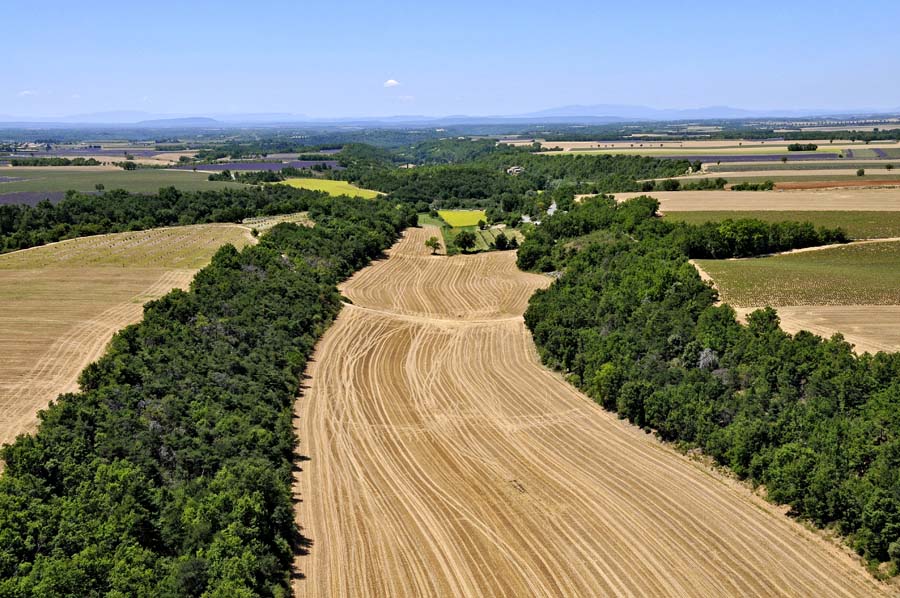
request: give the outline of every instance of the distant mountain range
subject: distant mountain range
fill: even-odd
[[[636,105],[596,104],[592,105],[570,105],[522,114],[481,116],[455,115],[439,117],[416,115],[403,115],[383,117],[314,118],[301,114],[279,113],[240,113],[197,116],[178,114],[158,114],[136,111],[112,111],[57,117],[36,117],[28,118],[0,115],[0,127],[69,127],[73,125],[122,126],[145,128],[226,128],[238,125],[382,126],[425,125],[430,126],[476,124],[608,124],[621,122],[719,120],[755,118],[812,118],[900,115],[900,107],[890,110],[867,108],[840,110],[812,109],[777,110],[752,110],[722,106],[714,106],[686,109],[660,109]]]

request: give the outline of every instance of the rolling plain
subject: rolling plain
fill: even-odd
[[[604,410],[541,365],[522,317],[530,292],[549,284],[551,278],[517,271],[512,251],[466,256],[431,256],[423,241],[438,231],[430,227],[408,230],[385,259],[363,270],[341,286],[349,303],[319,343],[295,409],[295,429],[300,442],[294,488],[297,520],[310,546],[296,557],[296,596],[501,596],[644,595],[873,596],[887,593],[846,550],[807,530],[742,485],[675,451]]]

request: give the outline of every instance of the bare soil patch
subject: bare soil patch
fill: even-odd
[[[866,180],[865,177],[861,177],[857,180],[841,181],[814,181],[780,182],[775,185],[776,190],[790,190],[842,188],[866,188],[895,187],[900,186],[900,179],[886,180]]]

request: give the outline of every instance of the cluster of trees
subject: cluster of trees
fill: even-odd
[[[280,223],[258,245],[239,252],[230,245],[221,249],[195,279],[189,292],[175,291],[146,306],[144,320],[117,333],[106,355],[81,373],[79,393],[63,395],[40,416],[40,428],[34,436],[21,436],[0,453],[7,469],[0,479],[0,596],[171,596],[242,597],[287,595],[293,553],[305,545],[294,524],[291,494],[293,448],[292,405],[312,346],[341,308],[336,283],[381,253],[416,216],[412,211],[385,202],[327,198],[292,189],[293,202],[305,205],[317,225],[312,228]],[[222,192],[222,204],[231,203],[228,193]]]
[[[475,139],[467,137],[428,140],[406,148],[400,148],[394,153],[404,162],[418,165],[429,164],[450,164],[471,162],[496,151],[496,142],[492,139]]]
[[[327,197],[326,193],[298,194],[285,184],[211,191],[183,192],[173,187],[163,188],[155,195],[139,195],[120,190],[110,190],[101,195],[93,195],[70,192],[57,205],[45,200],[35,206],[21,205],[0,205],[0,253],[88,235],[149,229],[154,227],[218,222],[238,222],[250,216],[282,214],[308,210],[310,196]]]
[[[45,158],[13,158],[9,160],[10,165],[14,167],[19,166],[25,167],[26,166],[98,166],[102,163],[93,158],[89,158],[77,157],[73,158],[55,157],[47,157]]]
[[[567,373],[572,382],[607,408],[669,440],[700,448],[742,477],[764,485],[771,500],[790,505],[794,513],[822,526],[834,526],[871,562],[891,560],[900,566],[900,354],[855,355],[839,334],[826,341],[805,331],[792,337],[780,329],[776,311],[767,308],[750,315],[746,326],[739,324],[731,307],[716,304],[716,292],[701,281],[673,226],[654,216],[656,202],[645,198],[619,204],[600,198],[547,220],[544,226],[554,234],[549,239],[538,231],[527,238],[519,254],[520,267],[541,269],[545,242],[567,249],[554,254],[559,261],[549,266],[565,272],[552,286],[534,295],[525,316],[544,362]],[[721,235],[716,225],[695,228],[696,235]]]
[[[387,193],[394,199],[418,205],[421,212],[433,208],[477,207],[487,209],[491,222],[517,222],[520,215],[527,214],[537,218],[551,205],[540,193],[564,188],[570,197],[576,193],[593,193],[641,190],[638,180],[678,176],[690,167],[690,162],[637,156],[587,155],[544,156],[531,154],[531,148],[520,148],[492,142],[460,139],[426,142],[401,151],[356,144],[346,145],[339,158],[346,170],[334,174],[362,186]],[[413,158],[425,162],[413,168],[397,168]],[[506,173],[511,166],[521,166],[525,171],[515,176]]]
[[[721,177],[713,178],[706,178],[684,181],[670,178],[657,181],[650,180],[641,182],[640,188],[641,192],[666,191],[691,190],[723,190],[729,181]]]
[[[526,242],[519,248],[518,263],[522,269],[550,272],[563,270],[570,259],[585,247],[593,243],[607,240],[611,229],[627,231],[631,236],[648,234],[665,240],[666,244],[692,259],[718,259],[748,257],[808,247],[847,242],[849,238],[842,229],[817,228],[809,222],[767,222],[755,219],[730,219],[698,225],[663,220],[657,216],[659,202],[651,197],[643,196],[624,202],[617,207],[613,196],[597,196],[573,205],[571,210],[557,213],[529,232]]]
[[[314,153],[323,150],[341,149],[342,144],[338,142],[315,144],[299,144],[292,136],[274,135],[264,139],[242,140],[233,140],[215,143],[210,146],[199,150],[195,158],[198,162],[213,162],[227,158],[235,159],[265,157],[269,154],[278,153]],[[315,159],[322,159],[317,153]]]
[[[731,191],[769,191],[774,189],[775,185],[774,181],[767,180],[762,182],[756,183],[746,181],[744,182],[735,184],[731,186]]]
[[[719,222],[710,222],[700,225],[684,225],[675,227],[670,235],[674,243],[692,259],[714,259],[756,256],[809,247],[840,243],[846,243],[849,239],[842,229],[817,228],[809,222],[797,222],[789,221],[772,223],[754,219],[727,219]]]
[[[817,150],[818,146],[813,143],[804,144],[800,143],[792,143],[787,146],[788,151],[813,151]]]
[[[330,170],[329,166],[325,164],[317,164],[308,169],[300,169],[290,166],[282,168],[280,171],[262,170],[252,171],[233,171],[226,169],[219,173],[213,173],[208,176],[208,180],[213,181],[234,181],[245,184],[256,185],[260,184],[280,182],[292,177],[307,177],[312,176],[310,171],[321,172]]]

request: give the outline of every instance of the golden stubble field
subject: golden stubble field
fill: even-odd
[[[295,596],[376,596],[872,596],[887,593],[846,550],[805,529],[741,485],[680,454],[598,406],[541,365],[521,316],[529,294],[551,280],[516,270],[512,251],[472,256],[430,256],[423,243],[436,230],[410,228],[388,257],[352,277],[341,289],[354,305],[347,305],[317,347],[302,396],[297,400],[295,425],[300,445],[295,483],[297,519],[311,546],[296,561]]]
[[[245,226],[212,224],[161,229],[87,237],[0,255],[0,421],[0,444],[12,441],[18,434],[32,431],[37,423],[36,413],[61,393],[77,390],[77,376],[85,366],[100,357],[113,334],[125,326],[141,319],[145,302],[158,298],[174,288],[186,288],[195,274],[222,244],[246,245],[253,240]]]
[[[645,193],[633,192],[615,194],[616,200],[621,201],[643,195],[649,195],[660,200],[660,212],[689,211],[793,210],[865,211],[900,211],[900,189],[850,189],[835,190],[737,191],[657,191]]]

